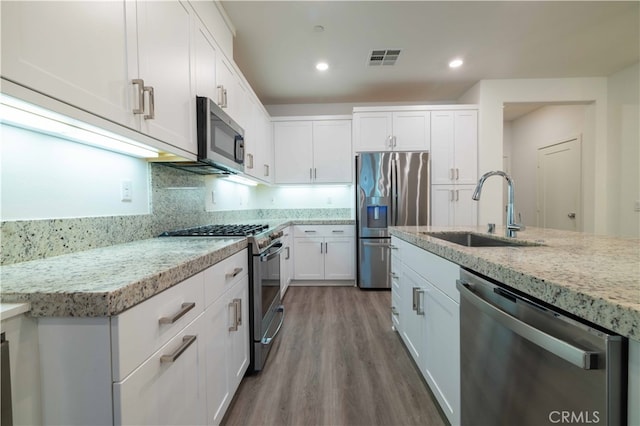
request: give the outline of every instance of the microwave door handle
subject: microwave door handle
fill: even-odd
[[[244,140],[242,136],[237,135],[236,137],[235,135],[235,145],[234,149],[235,153],[235,160],[238,161],[243,161],[244,159]]]

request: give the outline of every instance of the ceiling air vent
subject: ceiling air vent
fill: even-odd
[[[401,51],[400,49],[380,49],[378,50],[373,50],[370,55],[368,66],[393,66],[396,62]]]

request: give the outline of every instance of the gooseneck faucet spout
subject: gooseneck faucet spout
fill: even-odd
[[[479,180],[472,196],[472,199],[478,201],[481,195],[483,185],[487,178],[495,175],[504,177],[507,182],[508,188],[507,198],[506,229],[506,237],[516,237],[516,232],[525,229],[524,225],[515,223],[514,196],[514,183],[512,178],[506,173],[502,171],[491,171],[482,175]]]

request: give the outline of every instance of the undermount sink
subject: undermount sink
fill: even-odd
[[[461,232],[454,231],[450,232],[422,232],[422,234],[432,237],[444,240],[464,246],[471,247],[531,247],[540,246],[541,244],[528,241],[509,239],[503,239],[491,236],[469,232]]]

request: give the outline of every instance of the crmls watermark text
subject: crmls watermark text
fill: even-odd
[[[550,422],[554,424],[596,424],[600,422],[600,415],[599,411],[551,411],[548,417]]]

